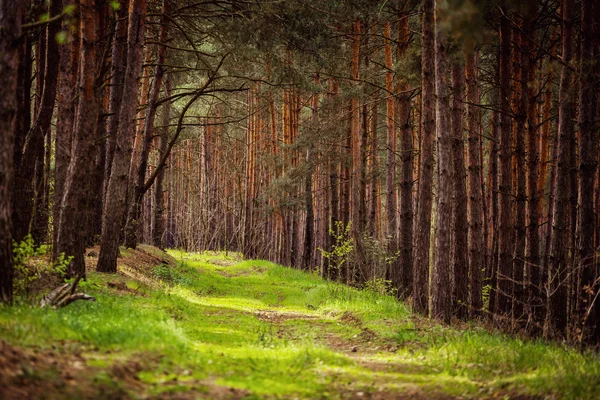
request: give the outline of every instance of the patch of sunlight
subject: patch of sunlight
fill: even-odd
[[[262,309],[267,309],[268,307],[265,303],[259,300],[246,298],[234,297],[208,297],[198,296],[190,290],[179,286],[177,286],[171,289],[170,293],[178,296],[191,303],[204,306],[220,307],[232,309],[244,312],[253,312]]]

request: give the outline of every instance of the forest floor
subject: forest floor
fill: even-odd
[[[600,399],[600,356],[544,342],[523,340],[492,332],[474,323],[451,329],[412,315],[405,305],[374,290],[359,290],[323,280],[315,275],[261,261],[244,260],[237,254],[211,253],[193,254],[170,250],[168,255],[146,245],[137,250],[123,250],[117,276],[95,273],[95,253],[90,252],[88,280],[80,285],[85,292],[98,298],[96,302],[77,302],[59,310],[35,308],[25,301],[12,308],[0,308],[0,399],[46,398],[117,399],[139,398],[174,399],[308,398],[317,399],[544,399]]]

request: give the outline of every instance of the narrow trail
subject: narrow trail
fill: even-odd
[[[600,367],[598,361],[566,353],[564,371],[579,369],[589,375],[552,376],[543,368],[553,362],[564,362],[558,349],[531,345],[478,330],[454,330],[411,315],[406,306],[387,295],[324,281],[320,277],[262,261],[242,260],[238,254],[162,252],[146,245],[134,250],[122,249],[118,275],[95,274],[96,250],[88,250],[89,278],[83,288],[98,298],[97,303],[75,303],[60,311],[26,308],[0,309],[0,399],[44,398],[119,399],[418,399],[515,399],[546,398],[530,388],[542,381],[569,388],[575,378],[591,380]]]

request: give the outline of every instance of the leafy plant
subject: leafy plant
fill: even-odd
[[[181,273],[174,268],[163,263],[152,268],[152,276],[170,285],[184,285],[189,283],[189,280]]]
[[[13,249],[15,272],[14,288],[17,296],[25,294],[32,283],[39,279],[44,275],[54,275],[61,279],[64,279],[67,269],[73,258],[72,256],[66,257],[62,252],[54,262],[48,262],[46,259],[35,263],[27,261],[33,258],[46,256],[49,250],[49,246],[44,244],[36,246],[32,235],[27,235],[22,242],[13,242]]]
[[[347,263],[354,250],[353,240],[350,235],[351,225],[350,221],[345,227],[342,221],[336,221],[334,227],[329,229],[329,233],[334,239],[334,243],[332,246],[331,251],[327,251],[319,247],[318,249],[324,258],[328,260],[332,269],[337,273],[341,271],[343,266]]]
[[[372,293],[378,295],[389,295],[395,297],[398,288],[393,287],[391,280],[380,278],[374,278],[364,283],[364,290]]]

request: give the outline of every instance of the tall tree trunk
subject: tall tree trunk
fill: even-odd
[[[378,106],[380,93],[377,91],[372,95],[371,122],[371,142],[370,146],[371,156],[371,169],[370,173],[371,187],[371,200],[369,214],[370,236],[381,239],[379,225],[379,215],[381,211],[379,206],[380,202],[379,195],[379,167],[380,163],[379,159],[378,138]]]
[[[142,144],[138,162],[134,164],[136,168],[134,179],[133,197],[129,205],[125,235],[125,245],[129,248],[136,248],[138,241],[137,233],[141,213],[142,201],[145,193],[149,190],[152,183],[146,184],[146,172],[148,164],[148,159],[154,134],[154,124],[156,113],[158,98],[165,71],[164,65],[166,60],[167,50],[165,45],[167,41],[168,4],[168,0],[163,0],[162,10],[161,25],[159,36],[159,44],[158,55],[154,72],[154,77],[148,98],[148,102],[142,132]]]
[[[164,235],[165,235],[164,212],[165,205],[164,200],[164,183],[166,166],[161,167],[156,179],[156,183],[154,187],[155,204],[155,211],[153,215],[153,245],[160,248],[164,248],[165,244]],[[163,156],[166,152],[169,139],[169,129],[171,104],[167,102],[163,105],[162,126],[159,142],[159,158]],[[165,82],[165,94],[168,98],[171,94],[172,79],[169,75]]]
[[[361,235],[362,235],[364,228],[361,224],[361,181],[362,161],[361,157],[362,153],[360,125],[360,101],[356,94],[351,99],[351,108],[350,133],[352,154],[351,187],[350,193],[351,231],[355,243],[356,259],[359,268],[357,272],[361,276],[346,276],[352,281],[358,280],[359,282],[367,280],[369,276],[366,263]],[[352,76],[355,81],[359,80],[360,72],[360,49],[361,33],[362,29],[360,20],[356,20],[353,25],[353,47]]]
[[[132,140],[135,128],[135,120],[137,100],[139,92],[138,79],[142,70],[142,52],[144,41],[144,29],[147,0],[131,0],[129,11],[129,22],[127,38],[127,65],[124,79],[122,96],[132,100],[124,103],[119,111],[119,127],[116,146],[107,190],[104,208],[100,251],[97,269],[100,272],[115,273],[117,268],[117,258],[119,251],[119,240],[122,224],[126,211],[126,201],[129,169],[132,152]]]
[[[19,167],[23,158],[22,152],[26,138],[30,130],[32,117],[31,108],[32,69],[32,51],[31,40],[26,34],[21,42],[21,58],[19,63],[17,91],[17,98],[18,106],[16,120],[16,125],[13,154],[13,164],[16,168],[13,170],[12,201],[12,225],[13,239],[18,242],[27,234],[27,225],[23,222],[27,219],[25,215],[27,206],[31,204],[31,202],[22,201],[21,195],[16,195],[23,191],[27,184],[26,178]]]
[[[519,53],[520,65],[516,79],[520,76],[516,123],[515,153],[517,177],[516,182],[516,192],[515,237],[513,259],[513,318],[518,322],[523,316],[524,306],[526,302],[525,289],[525,250],[527,234],[526,221],[526,206],[527,202],[525,161],[526,153],[526,138],[527,134],[526,127],[529,120],[528,110],[529,102],[529,60],[528,43],[531,23],[529,14],[519,18],[523,20],[521,26],[514,31],[515,41],[519,47],[514,51]]]
[[[57,86],[59,50],[57,42],[55,38],[60,28],[60,22],[49,23],[40,38],[43,42],[40,46],[37,63],[37,77],[39,96],[39,105],[36,109],[36,117],[26,139],[22,150],[23,156],[21,163],[18,167],[15,190],[15,197],[21,199],[17,205],[17,211],[15,223],[15,240],[20,241],[28,233],[34,233],[33,225],[43,201],[44,139],[49,132],[55,103]],[[55,16],[61,13],[62,4],[60,0],[52,0],[48,11],[50,16]],[[47,221],[42,232],[36,232],[34,239],[38,242],[44,241],[47,233]],[[48,213],[42,212],[47,217]]]
[[[20,0],[0,0],[0,86],[4,92],[0,99],[0,160],[0,303],[12,304],[14,267],[13,263],[12,216],[12,195],[11,190],[13,182],[13,149],[15,136],[17,107],[17,86],[21,46],[19,39],[21,32],[21,9],[22,5]]]
[[[500,117],[500,133],[499,156],[500,161],[499,176],[499,196],[498,219],[499,223],[498,236],[498,260],[496,277],[497,281],[496,288],[496,312],[509,315],[512,308],[512,254],[513,246],[512,233],[513,229],[512,222],[512,187],[511,120],[509,115],[510,107],[511,89],[510,85],[511,79],[511,28],[508,16],[504,15],[501,19],[500,34],[500,108],[502,113]]]
[[[108,110],[109,114],[107,119],[106,128],[106,152],[103,191],[103,198],[105,202],[108,188],[119,127],[119,114],[123,98],[123,84],[125,71],[127,63],[126,53],[128,25],[128,10],[129,0],[123,0],[116,14],[115,31],[114,31],[111,56],[111,72],[110,89]]]
[[[71,159],[69,164],[59,218],[56,246],[56,255],[62,254],[74,257],[68,268],[68,276],[73,277],[78,275],[85,278],[85,241],[81,236],[82,232],[86,232],[86,226],[90,213],[88,209],[91,202],[91,187],[90,183],[93,179],[93,169],[96,152],[96,129],[98,108],[96,92],[96,78],[98,71],[97,61],[98,47],[97,27],[98,21],[97,5],[95,0],[80,0],[80,35],[81,41],[79,71],[78,96],[78,105],[74,125]]]
[[[307,153],[306,161],[308,165],[308,173],[305,179],[305,188],[304,186],[306,216],[303,258],[303,268],[307,270],[312,267],[313,257],[314,230],[313,187],[312,181],[316,166],[315,157],[315,150],[311,140]],[[317,120],[317,111],[319,104],[319,95],[315,92],[312,99],[312,118],[315,123]],[[317,86],[319,83],[319,79],[317,75],[314,80]]]
[[[468,254],[469,276],[469,314],[471,318],[478,316],[482,308],[482,282],[481,278],[482,270],[485,264],[485,248],[483,227],[481,219],[483,207],[483,195],[480,179],[482,167],[479,148],[480,147],[481,112],[478,105],[480,101],[480,95],[478,85],[478,56],[478,52],[474,51],[466,56],[466,67],[468,114],[468,194],[467,198],[468,220]]]
[[[555,203],[554,210],[551,244],[549,280],[550,296],[550,304],[547,316],[549,334],[561,335],[565,333],[567,322],[567,300],[568,246],[570,233],[569,229],[570,163],[569,161],[573,131],[573,97],[571,92],[573,84],[573,75],[569,65],[572,59],[573,53],[573,0],[562,0],[562,60],[566,65],[562,66],[560,82],[559,104],[558,149],[557,169],[554,198]]]
[[[534,320],[540,324],[544,323],[546,310],[548,293],[545,289],[547,286],[548,269],[550,249],[550,239],[552,227],[552,219],[554,203],[554,184],[556,172],[556,160],[557,138],[552,139],[552,146],[550,146],[550,133],[553,122],[551,119],[552,101],[553,96],[552,91],[552,87],[550,84],[544,93],[541,134],[540,141],[541,153],[540,158],[540,171],[537,184],[539,200],[539,216],[546,215],[546,222],[542,226],[538,228],[538,233],[541,238],[544,245],[540,260],[539,272],[537,277],[532,272],[532,280],[537,286],[540,298],[536,305],[532,302],[533,308]],[[545,186],[549,182],[549,188],[547,196],[547,209],[544,214],[543,198],[546,197]],[[551,82],[553,78],[552,69],[547,79]]]
[[[464,131],[463,126],[465,86],[465,74],[464,63],[454,60],[451,67],[452,71],[452,129],[451,133],[453,182],[451,210],[452,220],[452,246],[451,255],[452,269],[454,274],[453,309],[456,316],[461,319],[466,319],[468,315],[469,276],[468,255],[468,234],[467,211],[466,176],[464,145]]]
[[[407,92],[409,88],[407,83],[400,84],[401,93],[398,102],[398,110],[401,138],[401,184],[400,207],[400,252],[399,263],[402,269],[401,286],[398,291],[399,298],[405,298],[409,296],[413,285],[413,220],[414,216],[413,203],[413,139],[413,130],[411,118],[411,99]],[[398,53],[399,60],[404,57],[408,49],[410,37],[408,11],[404,11],[399,14]]]
[[[431,317],[450,324],[452,313],[452,299],[450,266],[451,232],[445,224],[452,219],[452,189],[453,185],[452,160],[452,136],[448,122],[447,111],[450,105],[447,90],[447,64],[446,60],[447,44],[446,34],[438,19],[440,15],[436,13],[435,74],[436,109],[437,125],[437,197],[435,221],[435,248],[431,287]]]
[[[528,62],[527,69],[523,64],[523,73],[528,69],[527,108],[527,128],[526,132],[527,138],[527,171],[526,184],[528,201],[527,206],[528,218],[526,232],[527,237],[525,254],[526,264],[525,270],[527,275],[526,282],[528,293],[527,305],[529,318],[535,322],[539,322],[536,317],[537,313],[536,308],[543,304],[540,275],[541,271],[540,258],[540,237],[539,233],[540,217],[540,192],[538,188],[540,149],[538,149],[538,136],[539,126],[536,116],[537,96],[541,96],[541,93],[536,96],[535,65],[534,55],[531,50],[531,45],[528,32],[531,22],[527,16],[525,27],[522,56],[523,62]]]
[[[436,128],[436,121],[434,97],[435,59],[435,37],[434,18],[435,0],[424,0],[422,22],[423,32],[422,55],[422,101],[421,122],[422,126],[420,158],[420,167],[418,197],[418,206],[415,230],[414,261],[413,306],[415,311],[426,314],[428,310],[429,276],[429,261],[432,203],[433,169],[433,139]]]
[[[598,139],[596,115],[598,84],[597,77],[594,68],[598,68],[594,62],[596,39],[594,35],[594,26],[595,8],[599,6],[592,0],[582,0],[581,5],[581,57],[579,75],[579,127],[580,131],[579,156],[579,171],[578,178],[579,188],[578,199],[579,209],[577,225],[577,229],[579,240],[577,252],[581,270],[581,291],[577,294],[582,300],[579,307],[580,318],[585,325],[579,340],[588,340],[597,342],[600,337],[600,305],[596,302],[592,306],[593,294],[599,290],[598,285],[594,283],[597,278],[594,262],[595,251],[594,246],[595,215],[594,208],[594,184],[596,172],[598,165],[598,155],[597,151]]]
[[[385,48],[384,46],[386,74],[385,78],[386,94],[386,115],[387,137],[387,158],[386,181],[386,206],[387,226],[388,254],[395,254],[398,248],[397,203],[396,186],[395,182],[396,172],[397,134],[395,115],[396,102],[393,81],[394,77],[391,26],[391,22],[386,22],[384,28]],[[401,277],[400,264],[399,260],[395,260],[391,266],[391,275],[393,287],[397,288],[399,293],[401,292]]]
[[[61,204],[64,192],[71,151],[75,111],[75,98],[77,83],[79,41],[78,41],[76,33],[71,39],[70,43],[60,46],[59,77],[57,92],[57,102],[58,102],[55,150],[54,193],[53,222],[53,245],[54,256],[56,257],[58,225],[60,217]],[[63,9],[68,6],[74,4],[74,0],[63,0]]]

